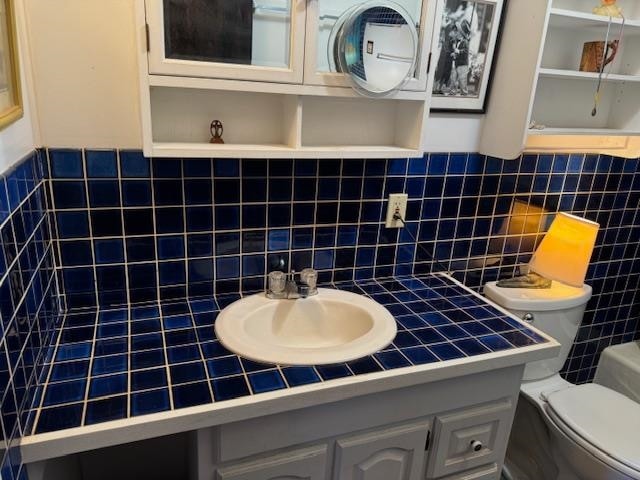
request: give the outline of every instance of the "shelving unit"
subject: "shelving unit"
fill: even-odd
[[[184,156],[209,158],[213,157],[330,158],[378,158],[418,156],[422,154],[422,127],[426,113],[425,102],[421,100],[377,100],[358,97],[333,97],[195,88],[152,86],[150,90],[150,121],[152,133],[149,155],[164,157]],[[216,118],[224,118],[224,144],[211,144],[208,126]]]
[[[310,31],[307,23],[305,35],[301,34],[302,24],[297,21],[305,16],[305,2],[297,2],[295,34],[291,34],[291,73],[281,79],[275,79],[276,69],[250,65],[224,65],[213,62],[165,59],[163,48],[162,0],[148,0],[146,11],[144,0],[136,0],[141,113],[144,153],[153,157],[252,158],[399,158],[423,156],[425,126],[429,114],[428,101],[432,78],[426,74],[426,59],[431,48],[432,30],[438,29],[442,5],[434,0],[415,0],[421,3],[423,33],[420,47],[424,68],[420,70],[421,88],[407,88],[381,100],[362,97],[343,81],[336,85],[307,81],[307,71],[299,57],[307,42],[314,42],[317,32]],[[209,126],[213,120],[220,120],[224,125],[223,144],[210,144]],[[147,22],[151,22],[149,44],[145,32]]]
[[[504,35],[515,40],[500,51],[493,89],[504,92],[502,96],[493,99],[489,107],[481,141],[481,152],[488,154],[512,159],[525,150],[595,151],[636,158],[640,153],[634,138],[640,135],[640,13],[640,1],[618,0],[626,15],[623,41],[613,62],[606,67],[602,80],[597,115],[592,116],[599,73],[579,71],[584,42],[605,40],[609,17],[593,14],[591,10],[595,3],[582,0],[551,0],[547,2],[523,2],[528,5],[510,5]],[[622,21],[614,17],[609,35],[610,40],[618,38]],[[521,72],[514,83],[513,71]]]

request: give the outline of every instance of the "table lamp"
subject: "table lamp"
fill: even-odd
[[[599,227],[599,224],[576,216],[561,212],[555,218],[548,231],[533,255],[529,263],[530,274],[500,281],[496,284],[501,287],[512,288],[550,288],[553,280],[575,287],[579,288],[583,285]]]

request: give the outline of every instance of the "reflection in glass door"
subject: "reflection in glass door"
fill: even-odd
[[[301,67],[303,51],[304,8],[296,8],[297,0],[147,0],[147,17],[151,34],[150,70],[154,73],[255,80],[296,82],[301,80]]]

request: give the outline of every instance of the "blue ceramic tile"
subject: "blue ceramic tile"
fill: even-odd
[[[183,385],[175,386],[172,389],[174,404],[176,408],[183,408],[191,406],[199,405],[211,402],[211,396],[208,383],[204,382],[197,383],[192,383]]]
[[[291,387],[310,384],[317,383],[321,381],[319,377],[315,371],[312,367],[287,367],[282,370],[287,382]]]
[[[90,383],[89,396],[90,399],[118,394],[126,393],[128,385],[127,374],[119,374],[115,375],[93,378]]]
[[[372,357],[365,357],[348,363],[349,367],[354,374],[358,375],[376,372],[384,370]],[[285,374],[286,377],[286,371]]]
[[[116,373],[126,371],[128,362],[127,355],[109,355],[111,356],[95,357],[92,364],[92,375],[102,375]]]
[[[51,168],[53,178],[82,178],[84,174],[83,169],[82,152],[79,150],[50,150],[49,155],[50,156]]]
[[[324,380],[328,380],[351,376],[352,374],[351,372],[345,364],[339,364],[335,365],[326,365],[315,367],[321,376]]]
[[[142,152],[136,151],[121,151],[120,155],[121,173],[123,178],[148,178],[150,174],[150,167],[149,160],[143,156]]]
[[[88,425],[113,420],[122,419],[127,417],[127,395],[122,395],[99,400],[91,401],[87,403],[87,406],[85,418],[85,424]]]
[[[423,347],[417,347],[415,348],[411,348],[403,349],[404,354],[414,365],[418,365],[436,362],[440,360],[436,356],[427,349]]]
[[[248,375],[249,380],[253,392],[257,394],[285,388],[285,383],[280,373],[276,370],[255,373]]]
[[[452,345],[447,343],[429,345],[429,350],[443,360],[449,360],[464,357],[465,355],[463,352]]]
[[[117,178],[117,165],[116,152],[113,150],[87,150],[85,154],[87,166],[87,176],[90,178]]]
[[[513,348],[511,344],[499,335],[489,335],[478,337],[478,340],[492,351],[499,351],[507,349]]]
[[[215,401],[222,401],[240,397],[250,395],[250,391],[244,376],[236,376],[211,380]]]
[[[233,357],[221,358],[213,360],[207,361],[207,366],[209,374],[212,378],[228,376],[242,373],[242,368],[239,361],[237,357]]]
[[[132,393],[131,398],[131,412],[133,416],[148,414],[169,410],[169,395],[167,389],[160,389],[158,390]]]
[[[36,434],[66,429],[80,426],[82,420],[83,404],[74,404],[70,405],[43,409],[40,412],[38,423],[35,432]]]
[[[190,363],[174,365],[170,366],[171,381],[173,385],[182,383],[193,382],[206,379],[206,374],[203,365],[200,361],[196,363]]]
[[[154,369],[131,372],[131,388],[133,391],[146,390],[163,387],[167,387],[167,379],[166,370],[163,368],[157,368]]]
[[[390,351],[378,353],[374,355],[376,358],[382,365],[386,369],[391,369],[398,368],[410,365],[409,361],[398,351],[396,350],[394,351]]]
[[[53,405],[71,403],[83,400],[85,395],[86,383],[85,379],[66,382],[52,383],[47,386],[43,402],[43,407],[48,407]]]

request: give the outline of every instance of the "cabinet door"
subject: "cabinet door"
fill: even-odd
[[[276,456],[235,464],[217,470],[216,480],[326,480],[326,472],[327,450],[326,444],[313,447],[291,451]]]
[[[429,422],[422,421],[410,424],[341,439],[336,442],[336,452],[334,470],[334,480],[419,480],[422,474],[426,441],[430,426]]]
[[[353,6],[364,2],[361,0],[308,0],[307,11],[307,24],[304,75],[304,83],[312,85],[343,86],[350,86],[349,80],[344,74],[333,72],[330,63],[330,48],[336,35],[331,35],[339,18]],[[425,91],[427,86],[427,69],[435,17],[436,0],[395,0],[399,5],[403,7],[415,21],[419,36],[418,60],[414,77],[404,86],[402,90]]]
[[[492,462],[501,463],[504,457],[515,409],[513,403],[507,399],[503,401],[436,417],[434,424],[434,439],[427,467],[427,478],[436,478],[461,472]]]
[[[305,0],[145,0],[147,22],[149,31],[149,73],[154,74],[274,82],[301,83],[303,75]]]

